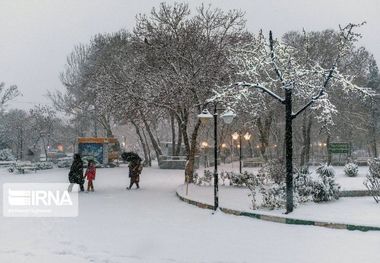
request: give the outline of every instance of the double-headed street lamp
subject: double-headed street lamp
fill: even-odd
[[[240,174],[242,173],[242,134],[240,133],[235,132],[232,136],[233,140],[237,140],[239,137],[239,170]],[[244,137],[247,142],[251,137],[251,134],[250,134],[247,132],[243,137]]]
[[[213,108],[213,114],[210,113],[207,108],[204,109],[201,114],[198,115],[198,119],[199,118],[204,122],[212,118],[214,119],[214,175],[214,210],[216,211],[219,205],[218,204],[218,165],[217,161],[218,157],[218,150],[217,129],[217,124],[218,110],[225,110],[223,109],[218,109],[217,107],[219,102],[217,101],[209,101],[205,106],[205,108],[208,104],[212,103],[214,107]],[[233,120],[236,115],[235,113],[230,110],[227,110],[223,113],[220,116],[226,124],[230,124]]]

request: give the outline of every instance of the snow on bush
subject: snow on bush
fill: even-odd
[[[335,171],[333,167],[334,166],[328,165],[322,165],[317,168],[316,171],[320,177],[327,177],[334,178],[335,176]]]
[[[251,179],[253,178],[257,179],[257,176],[252,173],[245,171],[242,173],[230,172],[226,172],[224,171],[220,173],[220,176],[223,183],[223,185],[229,185],[227,184],[228,182],[230,186],[241,187],[245,187],[248,185],[247,184],[251,183]]]
[[[298,202],[301,203],[307,202],[311,200],[312,198],[313,189],[314,183],[310,174],[307,169],[302,169],[297,173],[295,174],[293,183],[294,187],[294,191],[298,199]]]
[[[380,201],[380,160],[379,158],[375,158],[369,161],[369,173],[363,183],[367,188],[373,197],[376,202],[379,203]]]
[[[313,191],[312,195],[314,203],[315,202],[323,202],[330,201],[334,199],[339,199],[339,191],[340,187],[335,181],[335,172],[332,166],[324,165],[319,167],[318,167],[316,171],[317,172],[319,176],[318,180],[314,181],[313,186]]]
[[[0,152],[0,161],[13,161],[15,160],[15,156],[14,158],[12,151],[9,149],[1,149]]]
[[[286,185],[283,179],[273,175],[278,174],[274,171],[281,171],[279,162],[271,163],[272,169],[269,165],[264,169],[260,169],[257,174],[247,172],[241,173],[223,171],[218,174],[222,185],[238,187],[247,187],[250,192],[249,196],[252,202],[251,209],[265,208],[270,210],[284,208],[286,204]],[[318,180],[313,180],[308,169],[301,169],[294,174],[293,181],[294,190],[293,199],[295,208],[298,204],[313,200],[315,202],[324,202],[339,198],[339,192],[340,186],[335,183],[335,172],[332,166],[325,165],[317,168],[317,172],[319,176]],[[197,173],[194,176],[194,183],[201,186],[208,186],[213,185],[213,173],[208,170],[204,170],[204,174],[200,178]],[[262,199],[260,203],[257,202],[257,195],[258,191],[261,195]],[[279,168],[274,170],[273,166]]]
[[[273,210],[274,209],[284,208],[286,205],[286,186],[285,182],[279,183],[272,182],[271,184],[262,185],[260,189],[260,193],[262,194],[262,202],[261,207]],[[313,192],[314,182],[311,177],[309,172],[307,172],[307,169],[302,169],[296,173],[295,173],[293,181],[294,188],[293,197],[294,206],[297,207],[299,203],[307,202],[312,200],[312,196]]]
[[[262,203],[260,207],[270,209],[270,210],[277,209],[285,207],[286,203],[286,188],[285,183],[281,183],[281,184],[274,183],[274,184],[268,187],[264,186],[260,188],[260,192],[262,195]]]
[[[374,177],[380,178],[380,158],[375,158],[369,161],[369,174]]]
[[[344,168],[345,175],[349,177],[356,177],[358,174],[358,165],[354,163],[347,163]]]
[[[278,184],[284,183],[285,179],[285,166],[283,161],[279,159],[275,159],[277,160],[270,160],[260,169],[260,173],[264,174],[266,178],[267,178]]]
[[[204,186],[208,186],[212,185],[213,174],[212,172],[208,170],[204,170],[204,174],[201,178],[197,173],[194,174],[193,179],[195,184],[197,185]]]
[[[51,162],[37,162],[33,165],[35,165],[37,170],[42,170],[53,169],[53,163]]]

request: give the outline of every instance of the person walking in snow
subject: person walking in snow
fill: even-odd
[[[137,189],[139,189],[139,185],[140,175],[142,171],[143,167],[142,163],[140,158],[135,158],[131,160],[129,164],[129,170],[130,184],[128,188],[127,186],[127,189],[131,189],[134,183],[135,184],[136,184]]]
[[[69,175],[69,182],[72,183],[79,184],[81,192],[82,191],[84,191],[84,187],[83,168],[83,162],[79,154],[75,154],[74,157],[74,159],[70,169]]]
[[[87,178],[88,182],[87,188],[87,192],[91,192],[90,191],[94,192],[94,190],[93,181],[95,180],[96,172],[96,166],[94,161],[93,160],[89,160],[88,162],[88,166],[85,174],[85,178]]]

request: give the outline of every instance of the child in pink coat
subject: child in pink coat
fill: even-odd
[[[96,173],[96,169],[95,162],[93,160],[89,160],[88,162],[88,166],[85,174],[85,178],[87,178],[88,182],[87,192],[91,191],[94,192],[93,180],[95,180]]]

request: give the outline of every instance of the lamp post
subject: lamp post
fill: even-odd
[[[223,152],[223,157],[222,160],[223,158],[223,163],[227,162],[226,161],[226,151],[225,153],[227,146],[226,142],[225,144],[224,142],[221,146],[221,147],[223,151],[222,154]]]
[[[250,157],[252,157],[252,154],[249,141],[250,140],[252,135],[248,132],[246,132],[245,136],[244,134],[244,139],[248,142],[250,154]]]
[[[242,172],[242,134],[240,133],[235,132],[232,136],[233,140],[237,140],[239,137],[239,146],[238,144],[239,152],[239,169],[240,175]],[[251,138],[251,134],[249,134],[248,132],[244,135],[244,139],[247,141]]]
[[[234,140],[240,139],[239,140],[239,145],[237,146],[239,149],[239,172],[242,173],[242,155],[241,138],[241,134],[236,132],[232,134],[233,141]]]
[[[218,150],[217,129],[217,124],[218,110],[223,110],[217,108],[219,101],[209,101],[205,106],[206,108],[208,104],[213,103],[213,114],[212,114],[205,108],[198,116],[203,122],[213,118],[214,122],[214,177],[214,211],[216,211],[219,205],[218,204],[218,165],[217,161],[218,157]],[[226,124],[230,124],[233,120],[236,115],[235,113],[230,110],[228,110],[221,114],[221,117]]]
[[[203,149],[204,159],[204,166],[205,168],[208,167],[208,158],[207,153],[208,155],[207,149],[209,145],[207,145],[209,144],[205,141],[201,143],[201,148]]]

